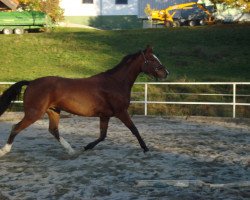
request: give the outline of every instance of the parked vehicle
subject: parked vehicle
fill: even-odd
[[[219,23],[239,23],[250,22],[250,14],[244,12],[243,8],[232,7],[224,3],[213,4],[208,0],[199,0],[196,2],[190,2],[179,4],[172,5],[167,7],[163,9],[151,9],[149,4],[145,7],[145,12],[148,16],[148,19],[152,20],[153,24],[157,24],[163,25],[167,27],[177,27],[183,25],[188,25],[190,26],[201,25]]]
[[[46,14],[42,12],[36,11],[20,11],[22,12],[17,11],[13,11],[5,12],[7,11],[3,12],[0,12],[0,32],[1,30],[3,34],[11,34],[13,33],[18,34],[22,34],[26,31],[37,29],[46,28],[48,28],[52,26],[52,22],[49,16]]]
[[[149,18],[159,24],[163,24],[168,27],[172,26],[177,27],[185,24],[186,25],[194,26],[199,24],[200,25],[204,25],[207,23],[213,23],[214,21],[213,17],[210,11],[202,4],[197,4],[197,2],[187,2],[189,3],[178,4],[171,6],[161,10],[150,10],[150,7],[146,8],[151,11],[149,12],[150,14]]]

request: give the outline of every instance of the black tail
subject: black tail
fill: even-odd
[[[19,95],[20,95],[22,87],[25,85],[29,85],[30,82],[28,81],[21,81],[14,84],[6,90],[3,93],[0,98],[0,116],[8,109],[12,101],[16,100]]]

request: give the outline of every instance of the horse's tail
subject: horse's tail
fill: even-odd
[[[20,94],[23,86],[25,85],[29,85],[30,82],[28,81],[22,81],[18,82],[9,87],[8,89],[4,91],[0,98],[0,116],[8,109],[12,101],[16,100]]]

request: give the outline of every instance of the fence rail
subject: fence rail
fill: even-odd
[[[148,115],[148,105],[151,104],[162,104],[183,105],[223,105],[232,106],[232,117],[235,118],[236,116],[236,107],[239,106],[250,106],[250,103],[240,103],[236,101],[236,97],[250,97],[250,95],[237,95],[237,86],[242,85],[250,85],[250,82],[137,82],[136,85],[144,85],[144,100],[142,101],[131,101],[131,103],[137,103],[144,104],[144,115]],[[174,93],[177,94],[194,95],[198,95],[203,96],[201,95],[212,96],[231,96],[232,98],[232,102],[201,102],[173,101],[149,101],[148,98],[148,92],[149,94],[148,86],[150,85],[164,85],[168,86],[175,85],[221,85],[227,85],[232,87],[232,93],[230,94],[217,94],[197,93],[199,94],[193,93]]]
[[[250,85],[250,82],[136,82],[135,85],[144,85],[144,100],[142,101],[131,101],[132,105],[134,103],[144,104],[144,116],[148,115],[148,105],[151,104],[159,104],[180,105],[223,105],[232,106],[232,117],[235,118],[236,116],[236,107],[239,106],[250,106],[250,103],[241,103],[236,101],[237,97],[250,97],[250,95],[246,94],[237,95],[237,86],[242,85]],[[232,93],[222,94],[199,93],[173,93],[171,94],[188,95],[209,96],[229,96],[233,97],[231,102],[206,102],[176,101],[149,101],[148,98],[149,93],[148,86],[150,85],[164,85],[168,86],[175,85],[222,85],[232,86]],[[11,85],[15,83],[16,82],[0,82],[0,85]],[[15,103],[22,103],[22,101],[15,101]]]

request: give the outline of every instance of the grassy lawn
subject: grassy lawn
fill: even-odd
[[[31,80],[38,77],[56,75],[54,76],[75,77],[87,77],[106,70],[116,65],[125,55],[136,52],[145,48],[148,43],[153,46],[156,54],[171,73],[167,81],[250,81],[250,24],[246,25],[222,25],[198,27],[184,27],[169,29],[120,30],[118,31],[106,31],[83,29],[73,29],[59,28],[50,33],[32,33],[21,35],[4,35],[0,34],[0,81],[8,81]],[[221,116],[231,116],[231,107],[198,106],[158,105],[150,105],[149,110],[149,114],[176,115],[198,115]],[[210,101],[211,99],[203,99],[203,97],[175,95],[175,93],[181,92],[198,93],[204,91],[208,91],[211,93],[227,93],[232,89],[226,88],[213,88],[212,86],[204,89],[204,87],[186,87],[178,86],[178,88],[165,88],[154,87],[150,88],[152,94],[149,98],[165,100],[170,99],[180,101],[192,101],[194,97],[199,101]],[[250,117],[249,112],[249,107],[237,108],[237,116]],[[143,113],[143,106],[137,104],[130,107],[132,113]],[[153,81],[144,75],[140,75],[137,81]],[[228,101],[226,98],[214,97],[210,97],[214,101]],[[249,86],[240,92],[244,94],[249,94]],[[249,102],[249,98],[245,98],[242,102]],[[138,92],[144,88],[139,87]]]
[[[170,29],[155,29],[133,30],[105,31],[82,29],[57,29],[50,33],[32,33],[21,35],[0,35],[0,81],[16,81],[25,79],[30,80],[39,77],[52,75],[68,77],[87,77],[113,67],[126,55],[145,48],[146,44],[151,44],[154,48],[156,53],[162,62],[167,67],[171,74],[168,81],[250,81],[250,25],[220,25],[218,26],[208,26],[191,28],[185,27]],[[143,81],[148,80],[146,76],[142,75],[138,81]]]

